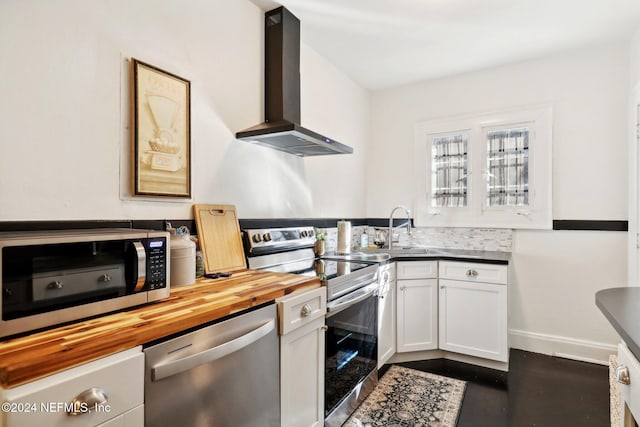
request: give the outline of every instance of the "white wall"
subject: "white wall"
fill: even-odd
[[[355,154],[304,159],[234,140],[235,132],[263,121],[263,12],[248,0],[190,0],[187,4],[170,0],[90,2],[82,0],[39,1],[8,0],[0,2],[0,76],[0,220],[41,220],[159,218],[192,218],[192,203],[231,203],[237,205],[239,217],[364,216],[365,208],[364,179],[369,136],[369,95],[304,44],[301,49],[302,123],[354,148]],[[130,197],[128,60],[131,56],[191,80],[192,200],[150,200]]]
[[[419,121],[457,115],[508,109],[516,106],[552,103],[554,112],[553,169],[553,219],[627,220],[627,102],[629,73],[628,44],[621,43],[600,46],[532,61],[440,79],[378,92],[373,95],[372,112],[373,140],[366,215],[373,217],[387,217],[393,205],[402,204],[411,206],[414,195],[413,175],[406,165],[412,165],[414,124]],[[617,341],[617,335],[594,304],[594,295],[597,289],[626,285],[626,232],[525,231],[515,230],[513,237],[513,264],[510,306],[511,343],[514,347],[587,359],[604,360]]]

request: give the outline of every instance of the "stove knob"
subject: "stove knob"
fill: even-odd
[[[308,233],[308,237],[310,237],[310,238],[314,236],[314,232],[313,230],[309,230]]]
[[[307,236],[307,231],[303,230],[300,233],[301,238],[306,238]]]
[[[252,240],[254,243],[258,243],[262,241],[262,236],[259,234],[255,234],[252,236]]]
[[[271,234],[267,232],[263,234],[263,239],[266,243],[267,242],[271,240]]]

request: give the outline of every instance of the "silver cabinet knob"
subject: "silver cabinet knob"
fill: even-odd
[[[98,279],[99,282],[110,282],[112,279],[110,275],[106,273],[103,273]]]
[[[327,325],[323,325],[321,328],[321,331],[322,329],[325,333],[328,329],[328,326]]]
[[[306,317],[309,316],[312,312],[312,308],[309,304],[305,304],[302,308],[300,313],[302,317]]]
[[[625,365],[621,365],[616,368],[615,375],[616,380],[620,383],[625,385],[629,385],[630,383],[630,378],[629,371],[628,367],[624,366]]]
[[[466,275],[469,277],[476,277],[478,276],[478,272],[476,270],[470,269],[468,269]]]

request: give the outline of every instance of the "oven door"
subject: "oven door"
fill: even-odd
[[[325,426],[341,425],[375,386],[377,382],[377,312],[378,302],[377,295],[378,287],[377,283],[372,283],[329,303],[326,323],[328,328],[326,338],[325,379]]]

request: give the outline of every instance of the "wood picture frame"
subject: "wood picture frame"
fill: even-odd
[[[132,93],[133,183],[133,195],[138,196],[149,196],[191,198],[191,152],[190,129],[190,81],[146,63],[132,58]]]

